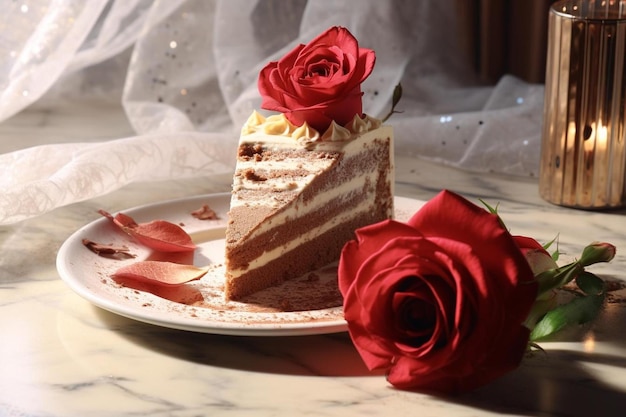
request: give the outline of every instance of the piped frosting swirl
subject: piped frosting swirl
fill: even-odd
[[[341,142],[348,141],[358,134],[367,132],[375,129],[381,126],[381,120],[365,115],[361,117],[357,115],[345,126],[341,126],[333,121],[329,127],[322,135],[315,129],[309,126],[306,122],[301,126],[295,126],[282,114],[273,115],[265,117],[255,110],[254,110],[242,128],[241,135],[245,136],[257,133],[289,137],[301,146],[308,147],[319,142]]]

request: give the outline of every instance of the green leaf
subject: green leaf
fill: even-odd
[[[576,283],[581,290],[586,294],[591,295],[597,295],[601,294],[605,292],[605,284],[603,280],[598,277],[594,274],[586,271],[582,271],[576,278]]]
[[[550,241],[543,245],[542,245],[545,250],[548,251],[551,246],[556,243],[557,248],[556,249],[551,255],[552,259],[556,262],[558,261],[560,254],[558,247],[558,240],[559,236],[558,235]]]
[[[544,244],[543,246],[546,251],[554,244],[557,243],[558,246],[558,235],[557,235],[550,241]]]
[[[553,289],[561,287],[576,278],[584,269],[576,262],[574,262],[558,268],[545,271],[536,276],[536,279],[539,285],[538,292],[539,296]]]
[[[486,207],[489,212],[489,213],[498,215],[498,208],[499,204],[494,207],[489,204],[482,199],[479,198],[479,201]]]
[[[479,200],[486,208],[489,213],[492,214],[496,215],[500,224],[505,230],[509,230],[504,222],[498,213],[498,208],[499,204],[494,207],[489,204],[480,198]]]
[[[538,341],[556,333],[569,325],[575,324],[578,325],[586,323],[594,319],[600,311],[605,297],[604,293],[599,295],[580,296],[575,298],[567,304],[561,305],[550,311],[537,324],[533,329],[530,336],[530,341]]]
[[[533,329],[536,325],[545,315],[549,311],[550,311],[556,307],[556,298],[555,294],[551,294],[551,297],[541,299],[537,299],[534,303],[530,312],[524,323],[524,325],[530,329]]]

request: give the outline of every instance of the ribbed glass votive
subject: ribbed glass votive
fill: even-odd
[[[561,0],[553,4],[549,13],[548,49],[545,88],[545,101],[539,188],[540,194],[546,201],[565,206],[591,209],[614,208],[626,205],[626,154],[625,131],[626,105],[626,0]]]

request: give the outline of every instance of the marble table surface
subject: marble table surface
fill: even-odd
[[[176,330],[138,322],[97,308],[71,290],[61,279],[54,265],[58,249],[74,231],[98,217],[96,210],[104,206],[114,211],[174,198],[229,191],[229,177],[213,177],[130,185],[107,195],[55,210],[42,216],[0,228],[0,415],[5,416],[234,416],[375,416],[418,415],[422,416],[535,415],[556,416],[623,415],[626,402],[626,293],[614,292],[595,324],[569,330],[557,339],[541,345],[546,351],[525,359],[520,368],[488,386],[461,397],[446,398],[392,389],[381,373],[366,370],[346,333],[298,336],[226,336]],[[547,241],[559,234],[563,255],[573,257],[591,240],[614,242],[619,252],[613,263],[594,266],[593,271],[608,278],[626,280],[626,212],[587,212],[554,206],[539,199],[536,179],[473,174],[407,157],[397,157],[397,195],[426,200],[445,187],[476,201],[480,198],[497,204],[511,231]],[[38,144],[64,141],[105,140],[133,135],[121,109],[114,105],[84,105],[71,108],[31,108],[0,125],[0,153]]]

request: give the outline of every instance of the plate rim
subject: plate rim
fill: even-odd
[[[66,238],[58,250],[56,258],[56,266],[57,272],[61,278],[74,292],[93,305],[109,312],[132,320],[166,328],[202,333],[241,336],[288,336],[328,334],[348,331],[348,324],[343,318],[342,306],[333,307],[314,311],[326,311],[339,313],[342,318],[314,321],[309,321],[285,323],[275,322],[252,323],[220,321],[208,321],[204,319],[192,320],[187,317],[174,316],[171,320],[154,318],[147,314],[150,310],[145,308],[139,308],[117,303],[106,297],[99,296],[88,288],[84,281],[71,272],[66,264],[71,263],[69,257],[71,249],[87,230],[98,226],[108,221],[105,217],[95,219],[79,228]],[[125,213],[130,215],[151,209],[173,205],[191,204],[195,201],[206,203],[208,199],[230,199],[231,192],[219,192],[164,200],[140,205],[121,210]],[[394,196],[394,205],[400,202],[418,204],[423,202],[413,198]],[[281,312],[257,312],[258,315],[270,314],[280,316]],[[179,303],[175,303],[188,308],[194,307]],[[296,314],[299,312],[284,312],[283,314]],[[174,301],[165,300],[174,304]]]

